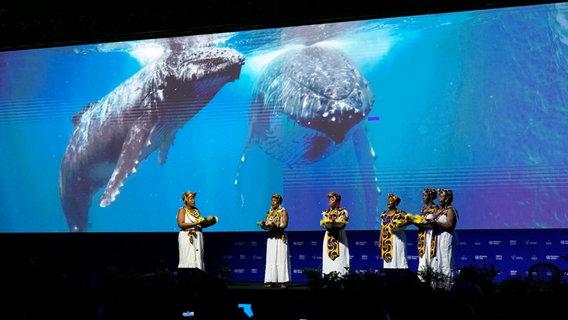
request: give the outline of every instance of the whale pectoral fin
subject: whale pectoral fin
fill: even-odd
[[[235,187],[237,191],[240,201],[240,207],[243,208],[245,204],[245,200],[241,185],[240,179],[242,171],[245,166],[246,158],[253,144],[252,131],[250,131],[246,142],[243,150],[241,156],[236,172],[236,176],[234,182]]]
[[[158,162],[161,166],[162,165],[166,162],[168,155],[170,147],[173,145],[175,137],[177,130],[172,134],[174,135],[168,135],[168,136],[164,138],[164,142],[161,145],[159,149]]]
[[[368,178],[369,176],[373,179],[377,192],[381,192],[376,175],[375,168],[375,164],[376,156],[367,134],[365,125],[358,125],[355,129],[353,133],[353,143],[356,156],[361,173],[363,178]]]
[[[372,187],[365,187],[365,195],[368,208],[374,212],[379,212],[379,203],[378,203],[381,192],[376,173],[375,166],[375,154],[369,139],[365,125],[359,124],[353,134],[353,144],[357,159],[359,168],[361,181],[364,186],[374,186]]]
[[[99,201],[100,207],[105,207],[112,203],[120,192],[125,180],[130,174],[135,173],[138,166],[141,160],[141,156],[143,152],[148,146],[150,142],[149,138],[152,134],[154,127],[147,121],[140,121],[132,126],[123,144],[122,150],[114,170],[105,190]]]

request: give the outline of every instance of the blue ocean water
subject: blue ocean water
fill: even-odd
[[[175,219],[183,191],[197,191],[197,205],[204,215],[217,215],[220,221],[210,231],[257,231],[256,222],[263,219],[273,193],[281,193],[290,216],[290,230],[320,230],[321,211],[327,208],[327,191],[340,192],[351,217],[348,229],[376,230],[379,213],[386,208],[386,193],[396,193],[402,200],[399,208],[415,214],[420,210],[422,188],[452,188],[459,215],[458,229],[565,228],[568,224],[566,142],[568,134],[566,37],[565,6],[544,5],[338,23],[326,25],[244,31],[207,36],[208,40],[241,52],[246,57],[239,79],[225,85],[208,105],[178,131],[165,163],[160,166],[157,151],[142,161],[134,174],[127,178],[116,200],[104,209],[97,204],[103,190],[96,193],[89,211],[90,232],[164,232],[177,230]],[[145,66],[140,51],[156,44],[152,39],[128,42],[40,49],[0,53],[0,150],[5,151],[0,164],[0,232],[68,232],[59,197],[59,171],[73,128],[71,118],[88,104],[102,98]],[[361,137],[350,137],[332,154],[309,165],[292,167],[272,158],[254,144],[246,151],[250,125],[249,110],[253,88],[265,68],[277,56],[295,47],[315,44],[338,49],[352,61],[368,82],[374,97],[373,108],[359,126],[366,133]],[[234,186],[238,173],[240,190]],[[381,193],[376,192],[375,177]]]

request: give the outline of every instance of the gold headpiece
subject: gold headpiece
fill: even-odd
[[[448,199],[453,200],[453,194],[452,190],[446,189],[444,189],[438,188],[438,193],[441,197],[443,196],[447,198]]]
[[[281,195],[277,193],[276,193],[274,194],[273,194],[271,198],[273,198],[278,199],[276,200],[280,203],[278,204],[282,204],[283,200],[283,199]]]
[[[329,192],[328,195],[329,198],[333,198],[333,201],[337,202],[335,203],[340,203],[341,201],[341,195],[338,193],[333,192]]]
[[[190,191],[183,193],[182,196],[182,200],[184,203],[188,201],[190,197],[191,198],[195,198],[196,194],[196,192]]]
[[[401,200],[398,196],[389,193],[387,196],[388,198],[392,198],[395,202],[395,205],[399,206],[398,205],[400,204]]]
[[[429,188],[425,188],[423,194],[426,195],[427,195],[433,198],[434,199],[436,199],[437,195],[437,193],[435,189]]]

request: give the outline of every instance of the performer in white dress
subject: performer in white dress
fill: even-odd
[[[349,219],[348,211],[344,208],[340,207],[341,197],[340,193],[328,192],[329,204],[329,208],[322,212],[322,218],[319,224],[326,230],[323,241],[322,264],[322,277],[334,271],[340,275],[344,275],[349,272],[350,264],[350,256],[347,236],[345,227]]]
[[[273,194],[271,198],[271,206],[266,215],[265,220],[259,223],[262,228],[268,231],[264,283],[266,288],[277,286],[281,288],[286,288],[291,279],[290,256],[289,254],[288,239],[284,229],[288,226],[288,214],[286,210],[282,205],[283,199],[280,194]]]
[[[457,233],[455,229],[459,217],[457,209],[452,205],[453,199],[453,191],[439,188],[438,191],[440,208],[434,216],[435,228],[432,237],[437,239],[436,250],[436,254],[432,262],[432,266],[434,270],[442,274],[446,277],[446,281],[442,284],[442,288],[449,289],[453,280],[456,271],[455,262],[456,249],[458,242]]]
[[[195,200],[196,192],[190,192],[182,193],[182,200],[185,205],[178,210],[177,217],[177,223],[180,229],[178,236],[179,262],[178,268],[196,268],[204,271],[204,245],[202,229],[200,223],[203,219],[199,210],[195,205]]]
[[[379,237],[378,246],[381,251],[381,257],[383,260],[383,268],[388,269],[403,269],[408,268],[407,257],[406,236],[405,229],[412,221],[407,219],[408,214],[402,210],[397,208],[401,201],[399,197],[393,194],[387,194],[387,209],[381,213],[381,227]]]
[[[432,235],[433,231],[432,227],[434,215],[438,212],[439,206],[434,201],[437,197],[437,193],[435,189],[425,188],[422,197],[424,204],[421,209],[420,215],[422,218],[421,223],[415,224],[418,228],[418,241],[417,245],[418,249],[419,264],[418,265],[419,277],[424,280],[420,275],[420,272],[427,272],[428,270],[432,271],[432,264],[431,262],[436,253],[436,239],[432,240]]]

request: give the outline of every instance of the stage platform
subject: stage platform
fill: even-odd
[[[310,285],[307,283],[296,282],[288,283],[286,288],[275,287],[267,288],[264,287],[264,283],[258,282],[228,282],[227,285],[228,290],[237,294],[265,294],[268,292],[283,292],[296,293],[308,291],[310,290]]]

